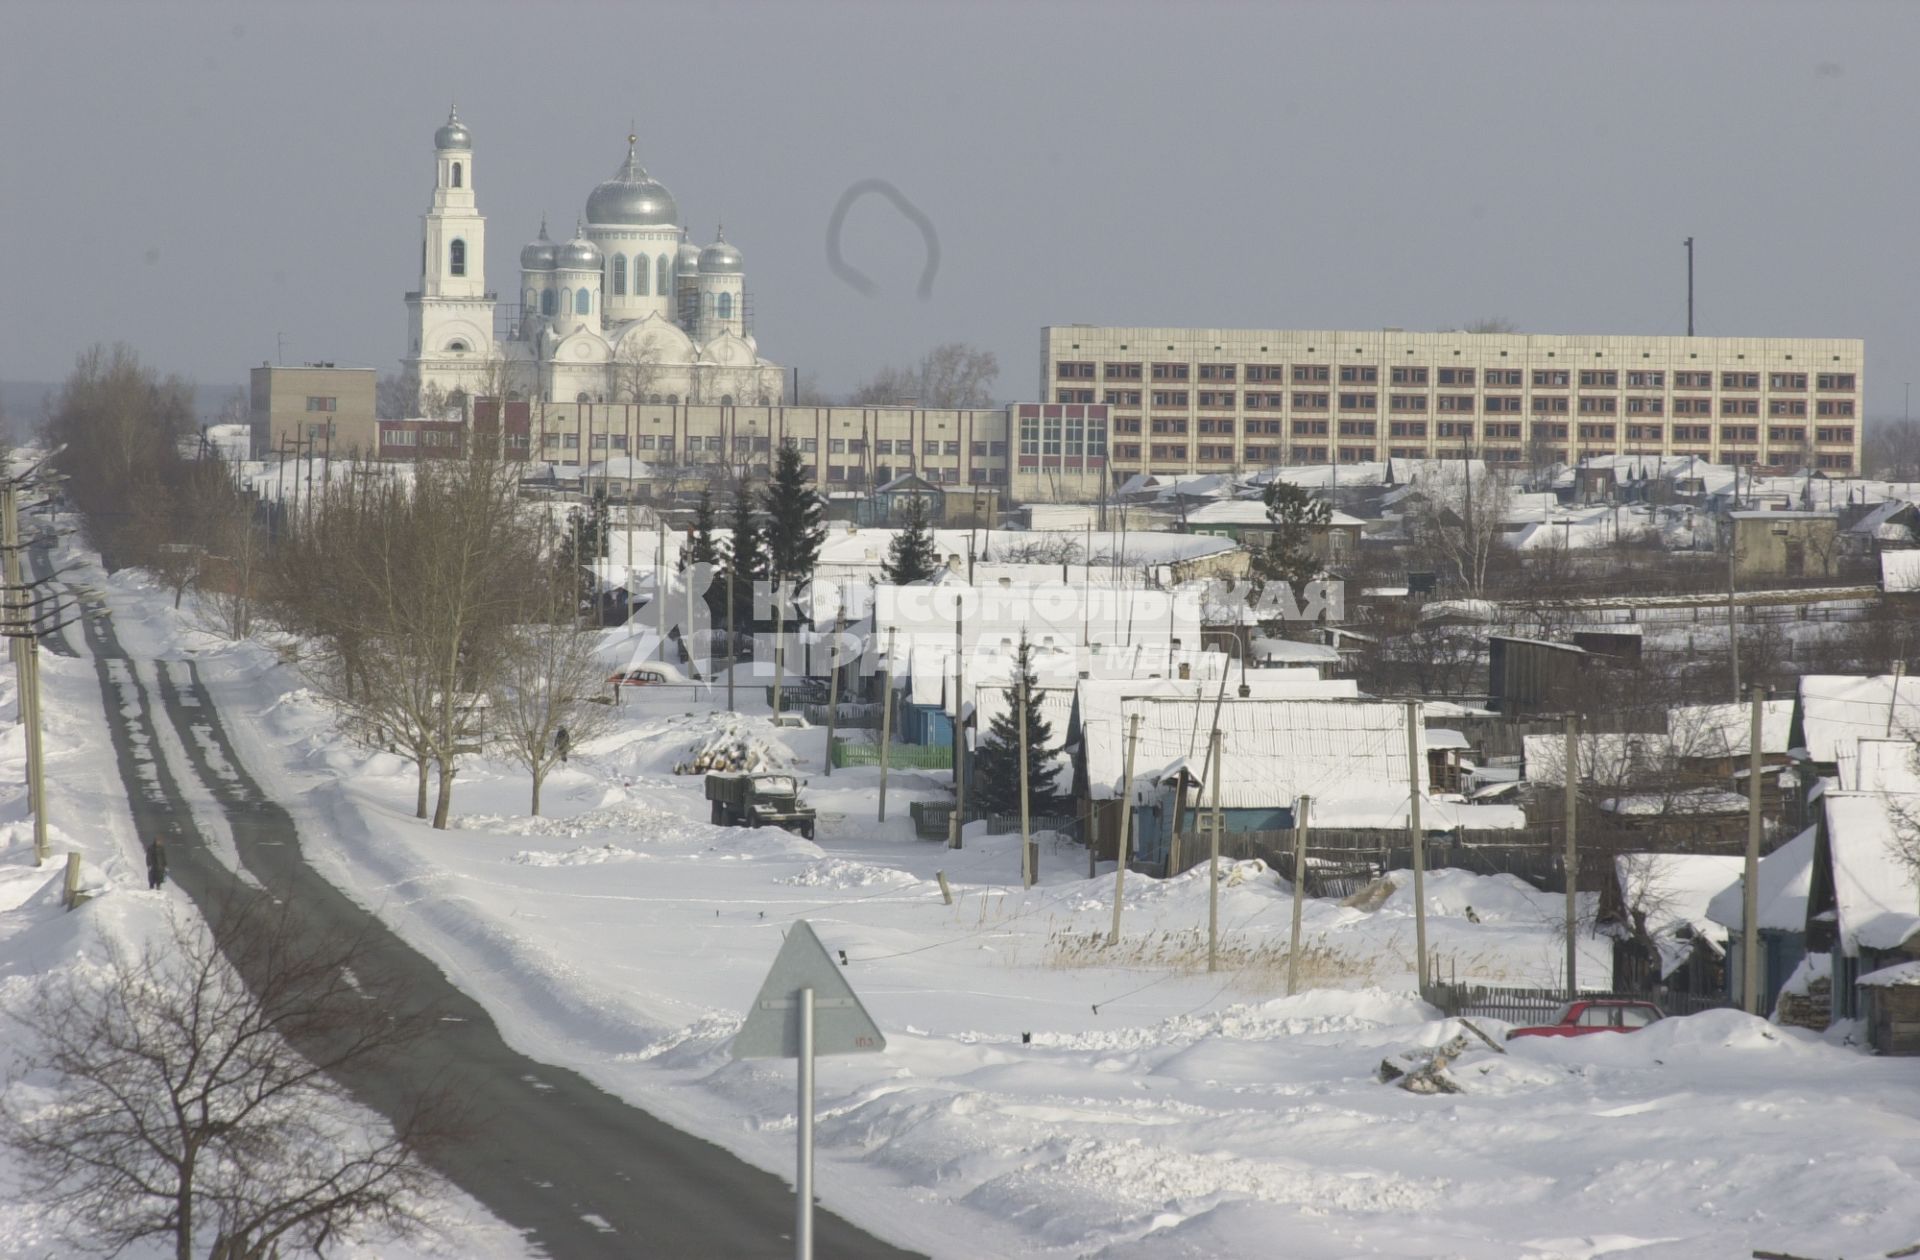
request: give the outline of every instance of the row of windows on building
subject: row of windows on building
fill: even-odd
[[[1382,458],[1376,445],[1248,444],[1237,455],[1233,446],[1201,444],[1192,449],[1182,444],[1121,442],[1114,445],[1115,458],[1125,464],[1151,460],[1148,471],[1164,475],[1183,474],[1199,463],[1257,467],[1285,463],[1324,464],[1333,452],[1339,463],[1371,462]],[[1474,457],[1490,463],[1521,463],[1530,453],[1521,447],[1462,447],[1439,450],[1441,457],[1457,458]],[[1697,449],[1677,449],[1671,454],[1727,465],[1757,466],[1763,463],[1758,451],[1713,451],[1705,444]],[[1841,473],[1853,470],[1853,456],[1847,452],[1818,452],[1812,466]],[[1385,456],[1396,459],[1423,459],[1435,454],[1425,447],[1389,446]],[[1566,447],[1545,446],[1532,454],[1551,460],[1565,461],[1570,455]],[[1775,452],[1770,465],[1798,467],[1801,462],[1792,452]]]
[[[663,253],[650,263],[648,255],[641,253],[631,257],[632,292],[636,296],[650,296],[649,283],[650,274],[658,277],[655,283],[659,296],[671,296],[671,255]],[[628,292],[629,258],[616,252],[608,262],[608,281],[613,295],[624,296]]]
[[[960,441],[928,439],[916,443],[907,439],[877,439],[827,438],[828,454],[839,455],[913,456],[917,444],[920,454],[931,457],[959,457],[969,445]],[[690,435],[685,438],[686,451],[722,452],[729,448],[726,437],[714,435]],[[599,432],[589,435],[590,449],[624,451],[628,449],[628,434]],[[634,450],[675,451],[675,436],[642,434],[633,436]],[[582,435],[574,432],[548,432],[543,439],[547,450],[580,450]],[[732,439],[733,451],[769,453],[772,441],[766,436],[735,434]],[[973,456],[1005,458],[1009,450],[1007,441],[972,441],[969,447]],[[804,454],[818,454],[820,438],[794,439],[794,446]]]
[[[1108,381],[1215,382],[1333,383],[1350,384],[1379,384],[1382,370],[1375,365],[1283,364],[1215,364],[1107,362],[1099,365],[1099,379]],[[1533,388],[1569,388],[1575,379],[1581,388],[1666,389],[1669,375],[1676,390],[1713,390],[1716,372],[1705,370],[1682,371],[1594,369],[1531,369],[1530,377]],[[1497,368],[1402,366],[1387,369],[1387,382],[1394,386],[1520,387],[1529,375],[1526,369]],[[1810,381],[1821,391],[1854,391],[1858,374],[1842,372],[1815,373],[1784,371],[1766,373],[1768,390],[1806,392]],[[1717,373],[1722,390],[1759,390],[1762,373],[1727,369]],[[1096,380],[1094,361],[1056,361],[1056,380]]]
[[[576,290],[562,288],[556,291],[552,289],[540,290],[529,289],[525,291],[525,303],[528,310],[538,309],[541,314],[549,317],[570,306],[575,314],[584,316],[592,313],[592,292],[586,288]],[[732,320],[735,312],[734,294],[723,292],[706,295],[705,300],[709,312],[721,320]]]
[[[1337,397],[1339,411],[1377,411],[1380,395],[1374,391],[1327,392],[1323,391],[1264,392],[1147,390],[1146,398],[1155,409],[1187,409],[1190,403],[1199,410],[1279,411],[1289,408],[1296,411],[1328,410]],[[1521,395],[1425,394],[1389,393],[1387,399],[1390,411],[1421,413],[1521,412],[1528,402]],[[1666,397],[1578,396],[1533,394],[1530,409],[1535,414],[1568,414],[1576,400],[1580,414],[1664,414]],[[1854,417],[1857,403],[1854,398],[1823,398],[1810,400],[1805,398],[1767,398],[1767,415],[1780,416]],[[1721,397],[1718,401],[1721,416],[1761,415],[1759,397]],[[1142,404],[1143,391],[1107,389],[1098,400],[1112,407],[1138,407]],[[1673,398],[1673,414],[1712,414],[1714,398]],[[1058,387],[1055,402],[1090,404],[1096,401],[1094,388]]]

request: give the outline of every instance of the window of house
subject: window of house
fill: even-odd
[[[1817,387],[1821,390],[1850,391],[1855,388],[1855,373],[1822,373],[1817,376]]]
[[[451,167],[451,187],[458,188],[463,187],[463,164],[456,160]]]
[[[1391,369],[1391,384],[1401,386],[1426,386],[1429,382],[1429,369],[1425,367],[1402,366]]]
[[[1759,374],[1755,372],[1723,371],[1721,374],[1720,385],[1723,390],[1751,390],[1759,388]]]
[[[1348,411],[1361,410],[1373,410],[1377,403],[1377,394],[1370,392],[1344,392],[1339,395],[1339,409]]]
[[[466,246],[464,240],[456,237],[451,243],[449,249],[449,268],[451,276],[464,276],[466,272]]]
[[[1534,388],[1566,388],[1569,383],[1569,373],[1563,370],[1535,369],[1532,375],[1532,384]]]
[[[1579,375],[1581,388],[1613,388],[1618,386],[1618,372],[1613,370],[1582,370]]]
[[[1188,402],[1188,392],[1184,390],[1156,390],[1151,392],[1152,405],[1156,407],[1185,407]]]
[[[1437,370],[1437,383],[1442,386],[1474,386],[1476,379],[1476,369],[1471,368],[1444,367]]]
[[[1324,383],[1330,380],[1330,370],[1328,365],[1312,364],[1300,364],[1293,367],[1291,380],[1295,383]]]
[[[1152,365],[1151,379],[1155,381],[1186,381],[1190,379],[1190,365],[1183,363],[1156,363]]]
[[[627,261],[624,255],[616,253],[611,260],[611,270],[610,275],[613,294],[624,296],[627,290]]]
[[[727,321],[733,319],[734,305],[733,293],[722,291],[717,298],[717,315],[720,320]]]
[[[1618,400],[1611,396],[1584,396],[1579,399],[1579,410],[1581,414],[1615,414],[1617,410]]]
[[[1303,392],[1295,391],[1292,396],[1292,407],[1296,410],[1327,410],[1329,403],[1329,394],[1322,392]]]
[[[1370,365],[1344,365],[1340,367],[1339,378],[1341,384],[1369,384],[1378,382],[1378,368]]]
[[[575,292],[575,300],[574,309],[576,315],[587,315],[591,313],[591,291],[585,287]]]
[[[1490,387],[1507,387],[1516,388],[1523,386],[1523,373],[1521,369],[1498,369],[1490,368],[1485,371],[1485,386]]]
[[[1103,375],[1105,380],[1124,381],[1141,381],[1143,376],[1143,365],[1139,363],[1109,362],[1103,364]]]
[[[1230,382],[1236,380],[1237,372],[1236,365],[1230,364],[1200,364],[1199,369],[1199,379],[1203,381],[1219,381]]]
[[[337,397],[331,396],[306,396],[306,411],[311,412],[337,412]]]
[[[1769,374],[1769,389],[1783,391],[1804,391],[1807,387],[1807,374],[1792,372],[1778,372]]]
[[[1473,395],[1442,394],[1438,398],[1438,410],[1443,413],[1452,413],[1456,414],[1469,413],[1475,411],[1475,401]]]
[[[1850,399],[1820,399],[1816,406],[1816,414],[1825,417],[1852,417],[1855,413],[1855,402]]]

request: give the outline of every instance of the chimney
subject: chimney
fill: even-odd
[[[1178,667],[1178,677],[1182,680],[1190,680],[1192,676],[1191,671],[1191,664],[1188,662],[1181,662]]]

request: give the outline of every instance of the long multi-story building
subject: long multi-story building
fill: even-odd
[[[1860,339],[1761,338],[1138,328],[1066,325],[1041,330],[1041,388],[1047,411],[1097,403],[1108,412],[1107,454],[1112,474],[1220,472],[1275,464],[1471,456],[1507,463],[1568,461],[1599,454],[1693,455],[1721,464],[1856,470],[1861,452],[1864,344]]]

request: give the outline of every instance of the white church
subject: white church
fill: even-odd
[[[435,188],[424,219],[419,290],[406,294],[410,344],[402,365],[421,385],[454,399],[495,392],[545,402],[776,404],[782,402],[783,369],[760,358],[749,324],[741,254],[719,234],[704,249],[691,242],[672,195],[639,164],[631,134],[625,161],[612,177],[593,188],[571,240],[554,242],[543,223],[538,237],[522,249],[517,311],[499,310],[485,276],[485,219],[477,209],[471,132],[455,113],[435,132]]]

